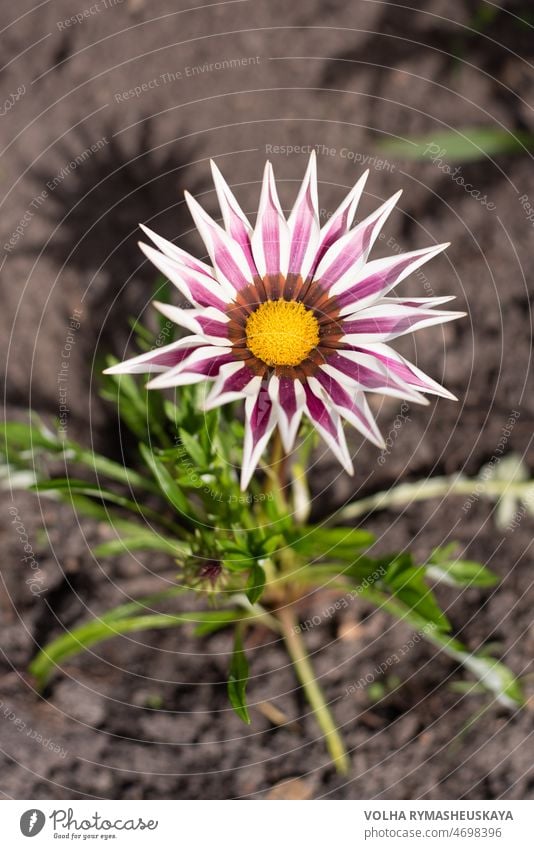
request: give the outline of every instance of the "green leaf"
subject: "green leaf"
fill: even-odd
[[[248,662],[243,648],[242,633],[241,626],[237,626],[235,633],[234,648],[230,666],[228,682],[228,694],[230,702],[235,712],[244,723],[249,724],[251,721],[246,701],[246,687],[248,682],[249,672]]]
[[[426,573],[428,577],[440,583],[452,586],[461,587],[477,586],[480,587],[489,587],[493,586],[499,582],[499,578],[487,568],[478,562],[466,560],[455,560],[436,563],[430,561],[425,567]]]
[[[139,506],[123,496],[82,480],[73,478],[54,478],[48,480],[40,481],[30,487],[30,490],[37,492],[57,492],[60,494],[77,494],[94,498],[99,500],[106,501],[137,512],[139,511]]]
[[[508,708],[515,709],[524,705],[524,697],[521,685],[519,681],[505,664],[491,657],[486,656],[480,652],[471,654],[459,641],[451,640],[443,643],[443,637],[435,632],[427,638],[445,650],[447,654],[459,662],[474,675],[487,690],[494,694],[499,703]]]
[[[183,445],[188,454],[198,467],[203,468],[207,465],[207,458],[199,442],[197,437],[192,435],[182,428],[179,428],[179,435]]]
[[[200,625],[207,622],[214,624],[222,623],[225,625],[242,617],[242,612],[238,610],[226,611],[196,611],[173,614],[156,613],[152,612],[143,614],[142,611],[157,601],[186,592],[185,588],[175,587],[171,589],[145,599],[120,606],[67,632],[46,645],[36,656],[30,664],[29,671],[36,679],[40,690],[45,685],[55,667],[71,657],[99,643],[119,635],[142,630],[168,628],[174,627],[191,622]]]
[[[209,635],[236,623],[234,622],[244,615],[242,611],[221,609],[213,612],[213,618],[211,619],[206,615],[202,622],[195,628],[194,632],[195,636],[204,636]]]
[[[498,702],[509,708],[515,709],[524,705],[524,696],[520,682],[506,665],[501,662],[480,653],[470,653],[462,642],[442,632],[431,623],[422,621],[414,610],[409,610],[395,597],[389,597],[381,591],[372,588],[365,591],[365,595],[373,601],[378,607],[386,609],[399,619],[409,622],[413,627],[419,630],[422,636],[442,650],[445,654],[464,666],[468,670],[473,673],[485,689],[493,694]]]
[[[84,481],[72,478],[58,478],[38,482],[29,487],[29,491],[57,493],[59,497],[73,505],[77,504],[86,506],[85,513],[89,516],[88,502],[90,498],[119,506],[143,518],[148,518],[165,526],[176,532],[177,527],[158,512],[141,504],[110,491]],[[109,523],[112,517],[110,516],[101,517]],[[79,501],[81,496],[83,500]]]
[[[383,580],[394,596],[421,619],[434,625],[441,630],[446,631],[450,630],[450,624],[440,607],[433,593],[425,582],[425,567],[413,565],[411,554],[402,554],[397,556],[390,562]]]
[[[255,563],[251,569],[246,588],[246,594],[251,604],[255,604],[259,600],[263,593],[265,586],[266,577],[263,569],[259,564]]]
[[[108,458],[95,453],[81,448],[75,443],[69,442],[68,447],[72,452],[72,460],[82,463],[96,472],[104,475],[111,479],[124,484],[130,488],[139,487],[155,492],[156,488],[151,481],[148,480],[136,471],[120,463],[113,461]]]
[[[168,554],[175,558],[180,558],[191,553],[191,549],[189,544],[185,542],[176,540],[170,540],[153,532],[143,530],[141,527],[137,532],[132,534],[99,544],[92,550],[96,556],[111,556],[123,553],[123,551],[136,551],[149,550],[160,551]]]
[[[524,154],[534,149],[534,135],[528,132],[518,131],[512,133],[497,127],[464,127],[456,130],[431,133],[427,135],[403,139],[394,139],[380,140],[376,145],[377,150],[386,155],[408,159],[431,159],[437,157],[445,163],[478,161],[485,158],[503,154]]]
[[[55,453],[59,451],[63,450],[64,444],[56,435],[51,432],[42,424],[38,427],[23,423],[13,422],[4,422],[0,424],[0,437],[7,445],[8,449],[11,448],[16,451],[35,451],[36,448],[46,449]]]
[[[182,490],[175,481],[165,466],[146,445],[140,444],[140,451],[145,462],[153,474],[162,492],[174,508],[185,517],[189,517],[191,510],[188,500]]]
[[[345,561],[352,560],[357,556],[358,550],[370,546],[374,541],[374,536],[365,530],[340,527],[332,528],[312,525],[299,528],[298,536],[293,539],[289,545],[302,556],[314,558],[324,557],[330,560],[337,558]]]

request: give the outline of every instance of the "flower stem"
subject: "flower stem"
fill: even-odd
[[[310,659],[299,631],[296,618],[290,606],[286,606],[277,611],[277,616],[288,653],[295,668],[296,673],[325,738],[327,749],[338,772],[342,774],[347,774],[350,767],[350,762],[342,740],[315,675]]]

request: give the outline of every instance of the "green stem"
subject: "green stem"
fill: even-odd
[[[319,725],[324,735],[327,748],[334,764],[339,773],[347,774],[350,767],[350,762],[342,740],[314,673],[312,665],[299,631],[296,618],[291,607],[285,606],[278,611],[277,616],[288,653],[295,668],[296,673]]]
[[[495,500],[505,494],[515,495],[519,497],[525,496],[529,490],[534,488],[532,481],[518,482],[491,480],[484,481],[475,479],[470,479],[457,475],[431,478],[427,480],[401,484],[386,491],[382,491],[348,505],[332,515],[331,520],[337,522],[357,518],[376,509],[386,509],[406,506],[416,502],[451,495],[475,495]]]

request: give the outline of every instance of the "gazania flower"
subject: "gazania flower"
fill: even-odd
[[[312,154],[302,186],[287,221],[282,212],[270,163],[266,163],[256,224],[253,228],[215,164],[211,165],[224,223],[224,229],[186,192],[186,200],[211,260],[209,266],[142,226],[156,248],[140,243],[141,250],[193,305],[190,310],[158,303],[154,304],[164,315],[192,333],[178,341],[110,368],[108,373],[161,372],[147,384],[151,388],[171,387],[208,380],[215,381],[205,403],[206,409],[244,398],[246,425],[241,483],[244,490],[274,429],[278,426],[285,450],[292,450],[302,416],[306,415],[349,474],[353,471],[342,425],[343,418],[378,446],[384,445],[366,399],[366,392],[376,392],[426,404],[422,392],[453,398],[451,394],[392,349],[388,343],[398,336],[464,315],[435,309],[451,298],[396,298],[389,295],[397,284],[449,245],[441,244],[381,259],[367,260],[374,243],[400,195],[400,191],[353,228],[355,213],[367,176],[366,172],[321,229],[319,222],[315,154]]]

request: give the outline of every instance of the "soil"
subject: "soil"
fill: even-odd
[[[285,208],[289,208],[308,155],[279,148],[319,145],[320,204],[326,217],[365,167],[371,168],[363,211],[403,187],[404,195],[374,255],[449,240],[448,252],[402,286],[408,294],[455,294],[466,319],[398,341],[398,348],[456,393],[460,402],[432,401],[429,407],[412,407],[381,465],[374,448],[352,437],[357,475],[348,479],[326,454],[316,455],[312,477],[316,518],[348,499],[377,492],[399,481],[460,472],[474,476],[495,454],[510,414],[519,413],[502,453],[518,452],[532,471],[534,397],[530,375],[533,232],[526,202],[534,203],[531,160],[527,152],[463,163],[460,172],[479,200],[428,156],[422,161],[387,159],[377,151],[378,139],[412,136],[471,126],[502,126],[513,132],[534,130],[531,26],[526,3],[501,3],[485,17],[478,2],[411,4],[323,0],[289,5],[281,0],[237,0],[213,4],[134,0],[98,5],[77,20],[70,0],[41,3],[23,0],[4,12],[2,84],[11,99],[0,116],[2,201],[2,349],[7,367],[6,416],[24,421],[30,406],[49,419],[59,414],[57,381],[74,309],[82,312],[68,357],[69,435],[119,456],[115,413],[98,397],[98,372],[103,354],[132,352],[126,316],[148,314],[155,276],[136,247],[139,220],[202,255],[183,203],[182,189],[189,188],[216,213],[207,160],[214,156],[248,211],[254,213],[263,161],[272,158]],[[422,640],[377,679],[384,686],[377,700],[366,688],[345,692],[413,637],[409,629],[358,600],[305,635],[331,706],[351,751],[351,774],[344,780],[333,771],[280,642],[261,630],[249,637],[251,726],[246,728],[229,709],[224,684],[231,638],[224,633],[197,641],[187,629],[119,637],[66,664],[40,697],[26,669],[37,648],[66,628],[123,600],[156,591],[173,575],[167,560],[133,555],[98,561],[89,548],[105,537],[105,528],[74,515],[70,507],[19,492],[4,492],[2,512],[0,791],[7,798],[219,798],[512,799],[534,797],[534,774],[529,746],[533,711],[532,518],[527,515],[513,533],[499,530],[492,505],[479,499],[465,512],[459,497],[419,504],[398,512],[377,512],[366,520],[382,551],[410,546],[422,559],[436,546],[455,538],[470,558],[488,563],[502,579],[496,590],[439,591],[456,631],[473,650],[489,643],[523,681],[530,700],[521,712],[505,710],[480,693],[453,686],[469,677]],[[9,510],[16,509],[44,576],[41,595],[29,592],[24,553]],[[376,400],[373,406],[384,434],[392,429],[401,402]],[[302,611],[306,619],[325,608],[332,597],[319,592]],[[266,715],[265,701],[281,711],[286,721],[277,726]]]

